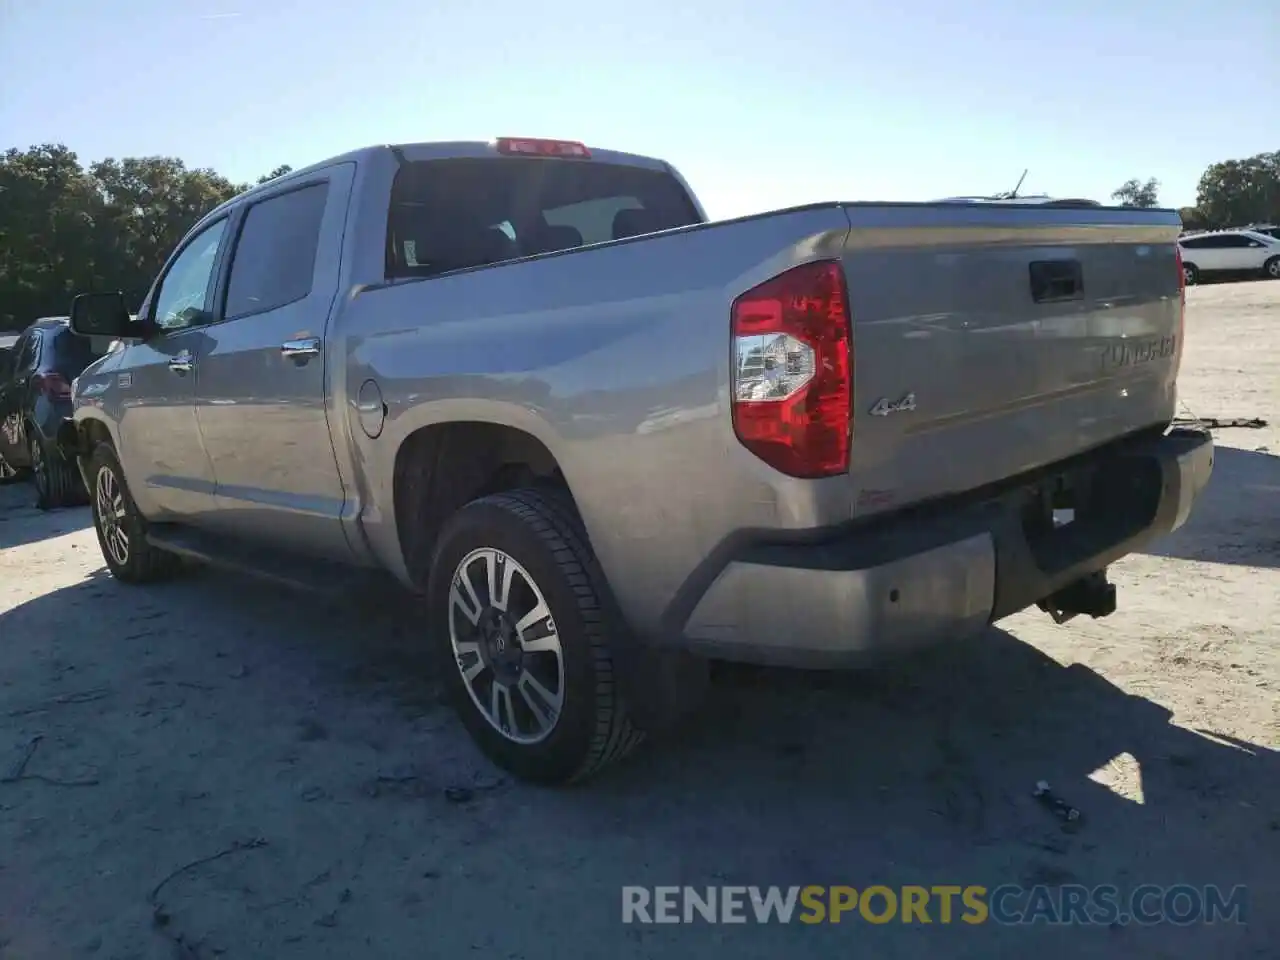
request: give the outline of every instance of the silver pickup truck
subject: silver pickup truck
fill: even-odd
[[[356,584],[358,568],[390,573],[423,597],[422,640],[436,651],[464,724],[488,756],[520,777],[552,783],[588,776],[696,704],[710,658],[833,668],[981,633],[989,623],[1036,604],[1059,620],[1114,610],[1107,565],[1183,523],[1212,470],[1210,437],[1171,429],[1185,309],[1176,212],[1070,204],[823,203],[713,224],[668,163],[561,141],[504,139],[366,148],[268,182],[217,208],[194,227],[167,262],[134,319],[119,294],[82,294],[73,305],[73,329],[125,343],[80,375],[63,444],[81,464],[106,565],[123,582],[158,580],[192,557],[298,582]]]

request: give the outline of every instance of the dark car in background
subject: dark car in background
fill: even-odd
[[[0,468],[0,474],[30,475],[36,490],[36,505],[43,510],[85,501],[83,481],[73,461],[64,457],[57,440],[59,428],[71,413],[71,383],[88,365],[104,353],[101,343],[72,334],[66,317],[41,318],[22,331],[8,351],[0,350],[0,456],[7,468]]]

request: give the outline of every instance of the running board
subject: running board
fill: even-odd
[[[336,563],[316,558],[285,552],[235,539],[221,537],[192,529],[169,524],[152,524],[146,538],[150,545],[185,558],[298,590],[315,591],[331,594],[355,591],[375,585],[385,588],[390,578],[380,570]]]

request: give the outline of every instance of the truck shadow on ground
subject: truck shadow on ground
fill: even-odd
[[[270,839],[232,913],[209,906],[207,880],[186,879],[188,896],[167,892],[168,929],[225,945],[272,944],[271,956],[397,955],[368,944],[413,944],[430,928],[441,956],[463,955],[481,938],[486,955],[560,956],[563,937],[616,937],[628,957],[690,947],[708,935],[685,927],[623,929],[618,923],[622,885],[687,884],[1023,884],[1246,884],[1259,902],[1280,851],[1280,754],[1266,747],[1173,726],[1168,710],[1078,664],[1064,666],[1003,630],[874,671],[846,674],[722,667],[700,716],[620,769],[579,788],[547,791],[509,781],[479,758],[438,696],[416,609],[394,590],[351,605],[317,601],[225,574],[205,571],[162,586],[130,590],[102,576],[42,596],[0,615],[0,635],[41,639],[25,657],[11,638],[0,695],[0,734],[20,738],[34,727],[109,755],[115,764],[95,791],[42,792],[39,812],[52,825],[74,822],[95,855],[120,859],[131,846],[213,853],[230,832]],[[1024,956],[1031,945],[1041,957],[1078,955],[1081,941],[1052,931],[972,930],[959,950],[955,928],[860,925],[857,942],[877,956]],[[1266,919],[1255,914],[1252,927],[1114,929],[1094,946],[1117,956],[1207,956],[1206,936],[1265,938]],[[724,928],[701,955],[776,956],[802,932],[796,926]],[[529,942],[527,922],[477,935],[469,921],[508,913],[526,888],[535,889],[548,947]],[[93,703],[33,714],[27,700],[65,694],[46,671],[50,662],[104,696]],[[329,923],[319,886],[298,892],[303,875],[359,861],[338,878],[343,923]],[[52,873],[75,859],[64,850],[46,866],[30,868],[31,892],[78,885]],[[1067,825],[1031,797],[1040,779],[1083,815]],[[831,927],[803,934],[813,950],[848,951],[851,931]],[[125,949],[136,929],[119,925],[107,944]],[[430,887],[443,868],[451,879],[447,898]],[[124,821],[111,813],[130,803],[143,805]],[[1099,780],[1125,786],[1129,799]]]
[[[41,512],[35,505],[35,490],[29,482],[7,481],[0,483],[0,551],[33,543],[85,528],[91,524],[90,509],[81,506]]]
[[[1190,560],[1273,568],[1280,567],[1280,457],[1273,453],[1219,445],[1215,449],[1214,469],[1209,484],[1195,506],[1191,517],[1182,529],[1149,545],[1143,552],[1150,555]]]

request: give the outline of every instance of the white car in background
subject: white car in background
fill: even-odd
[[[1179,239],[1185,279],[1187,284],[1196,284],[1201,274],[1217,272],[1261,272],[1271,279],[1280,279],[1280,241],[1268,235],[1244,229],[1216,231],[1186,235]]]

